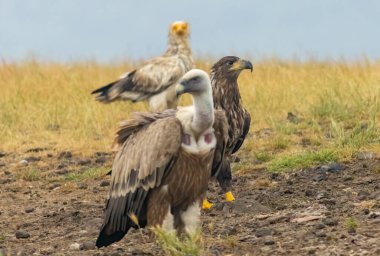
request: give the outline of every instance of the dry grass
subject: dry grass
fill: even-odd
[[[252,115],[252,124],[251,135],[245,143],[243,154],[253,159],[258,159],[257,164],[292,168],[292,158],[297,158],[295,167],[303,166],[302,159],[306,159],[311,164],[320,161],[321,152],[332,152],[338,158],[350,158],[355,151],[362,150],[380,152],[379,139],[380,85],[380,63],[371,63],[364,61],[349,63],[343,62],[319,62],[310,60],[306,62],[284,61],[274,59],[254,63],[254,73],[243,72],[239,80],[243,100]],[[66,64],[27,61],[20,63],[0,63],[0,150],[9,151],[17,151],[35,147],[46,147],[58,150],[73,150],[85,154],[108,149],[118,122],[128,117],[131,112],[146,110],[148,106],[144,103],[133,104],[124,102],[106,105],[96,102],[90,92],[94,89],[115,79],[121,74],[130,69],[135,63],[126,63],[111,65],[89,62]],[[294,123],[287,121],[287,112],[293,112],[299,119]],[[205,69],[209,68],[213,61],[199,61],[198,66]],[[269,130],[269,135],[262,134],[263,129]]]

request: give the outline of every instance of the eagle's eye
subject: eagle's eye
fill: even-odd
[[[233,65],[234,61],[228,61],[228,63],[226,63],[230,66]]]

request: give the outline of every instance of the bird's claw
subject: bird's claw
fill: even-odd
[[[225,198],[227,202],[231,202],[235,201],[235,197],[233,195],[231,191],[229,191],[225,194]]]
[[[202,209],[206,210],[210,210],[212,208],[213,204],[206,199],[204,199],[202,205]]]

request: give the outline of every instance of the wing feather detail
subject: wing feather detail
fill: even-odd
[[[215,110],[215,119],[213,127],[214,129],[217,142],[215,150],[212,168],[212,175],[213,177],[217,175],[221,167],[224,160],[227,156],[226,155],[226,150],[228,138],[228,124],[226,116],[224,111],[222,110]]]
[[[144,226],[144,210],[146,199],[150,189],[160,186],[163,178],[169,173],[177,159],[181,145],[182,127],[178,119],[174,115],[160,113],[158,114],[141,113],[134,116],[136,117],[126,121],[119,132],[123,136],[123,140],[118,140],[122,145],[115,158],[112,169],[111,187],[106,207],[105,217],[105,221],[96,243],[98,247],[106,246],[114,242],[119,240],[128,232],[129,228],[136,226],[136,223],[131,219],[131,215],[137,216],[139,221],[139,226]]]

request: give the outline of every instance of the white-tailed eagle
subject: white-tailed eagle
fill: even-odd
[[[235,199],[231,191],[231,181],[232,179],[230,161],[231,161],[231,155],[238,151],[249,131],[251,118],[249,112],[243,107],[238,85],[237,80],[239,75],[242,70],[247,69],[253,70],[252,63],[234,56],[225,56],[212,66],[211,71],[211,79],[214,105],[215,109],[224,111],[228,121],[228,139],[226,153],[220,170],[217,176],[217,179],[224,193],[225,193],[226,201],[234,201]],[[207,209],[212,207],[212,204],[205,199],[203,203],[203,208]]]
[[[175,86],[179,79],[188,71],[194,67],[189,40],[190,31],[188,23],[183,21],[178,21],[171,24],[169,31],[168,42],[168,47],[166,51],[162,56],[151,59],[145,62],[138,68],[126,74],[119,79],[92,92],[92,94],[97,94],[96,99],[102,102],[107,103],[117,100],[128,100],[135,102],[145,100],[149,102],[150,111],[156,112],[171,108],[175,108],[178,102],[175,93]]]
[[[224,111],[214,110],[210,78],[205,71],[194,69],[184,75],[176,89],[177,96],[187,92],[192,95],[193,105],[175,110],[168,110],[158,113],[136,113],[133,118],[123,123],[114,141],[120,146],[112,167],[111,186],[106,208],[104,223],[96,243],[97,247],[107,246],[123,238],[131,227],[137,227],[136,222],[142,227],[161,227],[167,230],[174,230],[191,234],[200,226],[200,208],[206,192],[211,176],[216,174],[223,162],[228,135],[227,122]]]

